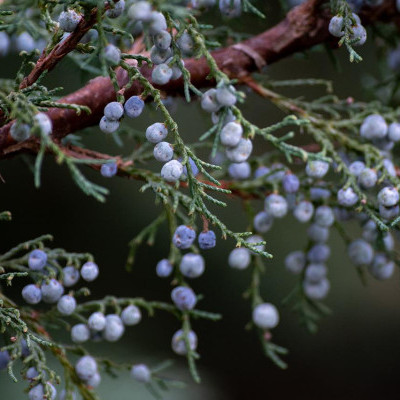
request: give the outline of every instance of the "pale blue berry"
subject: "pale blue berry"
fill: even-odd
[[[199,170],[196,164],[192,158],[190,156],[188,159],[192,173],[194,176],[198,175],[199,171]],[[183,168],[183,173],[186,177],[187,175],[187,168],[186,164]],[[178,160],[181,162],[181,159]]]
[[[314,264],[310,264],[306,267],[305,274],[305,279],[306,281],[314,284],[319,282],[326,277],[327,271],[327,269],[325,265],[320,263],[312,263]]]
[[[8,351],[6,350],[4,351],[0,351],[0,371],[7,368],[8,364],[11,359]]]
[[[60,282],[53,278],[49,280],[42,283],[41,288],[42,296],[42,300],[46,303],[56,303],[64,293],[64,288]]]
[[[84,264],[83,265],[80,271],[81,276],[85,281],[90,282],[94,280],[98,277],[99,273],[99,270],[98,265],[91,261],[89,261]]]
[[[29,304],[38,304],[42,299],[42,293],[40,289],[40,288],[33,284],[27,284],[22,290],[22,296],[25,301]]]
[[[145,1],[140,1],[136,2],[129,8],[128,13],[129,18],[140,21],[146,22],[150,21],[152,14],[151,15],[152,11],[151,5],[149,2]]]
[[[193,52],[194,48],[194,42],[192,38],[189,33],[185,32],[177,39],[177,45],[184,56],[191,56]]]
[[[362,45],[366,42],[367,36],[367,32],[365,28],[360,24],[358,24],[352,28],[353,30],[352,34],[350,35],[350,39],[353,40],[358,40],[352,45],[358,46]]]
[[[110,65],[115,66],[119,64],[121,60],[121,51],[116,46],[112,44],[109,44],[104,48],[103,55],[104,58]]]
[[[226,155],[229,160],[236,163],[240,163],[246,161],[249,157],[253,149],[253,145],[251,140],[249,139],[241,138],[237,146],[233,147],[226,148]]]
[[[95,375],[98,371],[98,366],[96,361],[92,356],[86,355],[79,359],[75,365],[75,369],[76,373],[80,379],[86,382],[87,381]]]
[[[277,308],[273,304],[269,303],[263,303],[256,306],[253,311],[252,316],[253,321],[256,326],[262,329],[270,329],[274,328],[278,325],[279,321],[279,314]]]
[[[171,346],[174,352],[179,355],[186,355],[188,351],[187,344],[188,342],[189,349],[192,351],[196,350],[198,342],[197,336],[194,331],[190,330],[187,334],[187,341],[185,337],[185,333],[181,328],[172,336]]]
[[[153,63],[153,64],[158,65],[162,64],[166,62],[171,58],[173,54],[171,48],[167,48],[166,50],[162,50],[159,48],[155,46],[154,45],[151,49],[150,54],[150,58]]]
[[[120,0],[117,2],[112,2],[112,6],[114,6],[106,11],[106,15],[110,18],[117,18],[122,15],[123,12],[125,8],[125,0]]]
[[[136,96],[132,96],[125,102],[124,107],[125,115],[130,118],[135,118],[139,116],[142,112],[144,108],[144,102],[140,97]]]
[[[244,162],[240,163],[233,163],[229,165],[228,170],[230,176],[234,179],[241,180],[249,178],[251,174],[251,168],[249,163],[247,162]]]
[[[282,180],[282,186],[285,192],[288,193],[297,193],[299,189],[300,185],[300,181],[298,177],[296,175],[289,173],[290,174],[285,174],[285,175]]]
[[[124,109],[121,103],[115,101],[107,104],[104,109],[104,116],[109,120],[118,120],[123,116],[124,110]]]
[[[103,177],[110,178],[116,175],[116,174],[118,170],[118,166],[116,162],[110,162],[108,163],[102,164],[100,168],[100,172]]]
[[[350,173],[357,177],[358,177],[365,168],[365,163],[361,161],[355,161],[351,163],[348,168],[349,168]]]
[[[185,225],[181,225],[179,226],[178,226],[174,233],[173,238],[173,244],[178,248],[182,250],[184,249],[188,249],[193,243],[196,237],[196,233],[195,232],[192,228]]]
[[[312,263],[323,263],[329,259],[331,251],[329,246],[325,244],[317,244],[313,246],[312,246],[308,252],[307,255],[307,259]]]
[[[161,177],[168,182],[174,182],[178,181],[181,176],[183,172],[183,166],[179,161],[175,160],[171,160],[165,164],[164,165],[161,170]]]
[[[396,168],[395,167],[393,163],[390,159],[386,158],[383,161],[383,165],[389,175],[394,177],[397,176]]]
[[[194,308],[196,304],[197,301],[196,296],[192,289],[188,287],[183,286],[179,286],[175,288],[174,288],[171,293],[171,298],[174,303],[176,307],[183,311],[190,310]]]
[[[392,207],[398,204],[399,200],[399,194],[398,190],[394,187],[386,187],[382,189],[381,189],[379,193],[378,194],[378,200],[379,204],[385,207]]]
[[[13,139],[18,142],[27,140],[31,135],[31,129],[29,125],[22,123],[16,122],[11,126],[10,130],[10,134]]]
[[[121,315],[121,319],[125,326],[132,326],[138,324],[141,320],[142,317],[140,309],[137,306],[133,305],[129,305],[122,310]]]
[[[246,248],[234,248],[236,249],[232,250],[230,254],[229,253],[228,263],[231,268],[242,270],[242,269],[246,269],[250,264],[251,259],[251,255],[250,251]]]
[[[17,52],[25,51],[29,53],[30,52],[32,52],[35,48],[35,42],[31,35],[27,32],[22,32],[21,34],[17,36],[15,46],[16,44],[16,48]]]
[[[34,367],[30,367],[27,371],[25,375],[25,377],[29,380],[34,380],[39,374],[36,368]],[[0,366],[0,371],[1,369],[1,364]]]
[[[114,120],[110,120],[103,116],[100,121],[99,126],[101,131],[108,134],[113,133],[117,131],[120,125],[119,121]]]
[[[155,145],[153,152],[154,158],[158,161],[163,162],[167,162],[171,160],[173,156],[173,147],[170,143],[166,142],[160,142]]]
[[[390,278],[393,274],[395,267],[394,262],[388,259],[384,253],[377,253],[374,258],[372,263],[369,267],[369,271],[373,277],[379,280],[385,280]]]
[[[146,139],[150,142],[155,144],[160,142],[164,140],[168,134],[168,131],[164,123],[154,123],[147,128],[146,133]]]
[[[265,211],[261,211],[255,215],[253,222],[254,227],[257,232],[264,233],[268,232],[271,228],[273,223],[273,218],[270,214]]]
[[[226,86],[218,87],[216,90],[216,98],[219,104],[223,106],[230,107],[234,105],[236,103],[237,99],[236,95],[236,91],[234,87],[230,85],[231,86]]]
[[[376,139],[380,139],[386,136],[388,129],[388,127],[384,119],[381,115],[377,114],[371,114],[365,118],[360,128],[360,135],[366,139],[371,140]]]
[[[324,299],[327,295],[330,289],[330,284],[328,278],[324,278],[319,281],[315,283],[305,280],[303,283],[303,289],[305,294],[309,299],[316,300],[320,300]]]
[[[35,123],[39,126],[40,132],[43,136],[49,136],[52,132],[52,122],[48,115],[44,113],[39,113],[34,116]]]
[[[308,237],[313,241],[318,243],[325,242],[328,240],[329,236],[329,229],[316,224],[311,224],[313,225],[310,225],[307,231]]]
[[[161,12],[153,11],[151,12],[150,19],[148,27],[150,35],[155,35],[161,31],[165,31],[167,28],[167,24],[166,20],[164,16]]]
[[[166,64],[163,63],[158,65],[153,69],[152,74],[152,80],[154,84],[159,85],[164,85],[168,83],[171,80],[173,72],[171,68]]]
[[[400,123],[394,122],[389,125],[388,132],[388,139],[394,142],[396,142],[400,141]]]
[[[219,8],[222,15],[228,18],[235,18],[240,16],[242,11],[242,9],[241,0],[219,0]]]
[[[44,251],[39,249],[34,249],[30,254],[28,260],[28,265],[30,269],[36,271],[43,270],[47,262],[47,255]]]
[[[124,325],[121,319],[118,315],[114,314],[110,314],[106,316],[106,323],[105,327],[103,331],[103,335],[104,339],[110,342],[115,342],[119,340],[122,336],[125,330]]]
[[[334,222],[335,218],[333,210],[331,207],[322,205],[324,206],[318,206],[315,212],[315,223],[321,226],[326,227],[330,227]]]
[[[338,203],[342,206],[347,207],[351,207],[355,205],[358,201],[359,200],[358,196],[351,187],[345,188],[347,189],[341,188],[337,193],[337,197]]]
[[[225,125],[221,131],[220,137],[221,143],[222,145],[230,147],[234,147],[237,146],[242,138],[243,130],[242,125],[236,122],[230,122]]]
[[[57,307],[58,311],[63,315],[71,315],[75,310],[77,305],[76,301],[74,297],[70,295],[64,295],[58,300]]]
[[[376,171],[370,168],[366,168],[359,174],[358,179],[359,183],[362,187],[367,189],[375,186],[377,182],[378,178]]]
[[[80,324],[74,325],[71,330],[71,340],[75,343],[83,343],[89,340],[90,336],[90,331],[87,325],[86,325],[82,323]]]
[[[146,383],[150,382],[151,378],[151,372],[147,365],[143,364],[136,364],[138,365],[133,365],[131,369],[131,376],[137,381],[142,383]]]
[[[201,100],[201,105],[202,109],[208,112],[217,112],[220,108],[221,107],[216,97],[216,89],[212,88],[203,93]]]
[[[58,20],[60,27],[60,28],[66,32],[72,32],[75,30],[79,23],[81,19],[81,17],[78,13],[73,10],[68,10],[61,13]]]
[[[208,230],[200,233],[198,239],[199,247],[202,249],[210,249],[215,247],[216,243],[216,236],[213,230]]]
[[[165,30],[159,32],[153,36],[153,42],[155,46],[159,49],[164,51],[170,48],[172,40],[172,38],[169,32]]]
[[[310,190],[310,198],[312,201],[316,201],[320,200],[329,199],[331,196],[331,192],[330,190],[318,187],[311,187]]]
[[[329,25],[329,33],[334,36],[337,37],[341,37],[344,35],[343,28],[343,17],[336,15],[331,18]]]
[[[305,171],[307,175],[314,178],[320,178],[324,177],[327,173],[329,169],[329,165],[327,162],[318,160],[311,160],[307,163]]]
[[[88,325],[91,330],[96,331],[102,331],[105,327],[106,323],[106,319],[103,313],[101,312],[94,312],[89,316],[88,321]]]
[[[288,209],[288,205],[287,201],[283,196],[276,194],[271,194],[266,197],[265,202],[265,211],[269,213],[272,217],[276,218],[280,218],[284,217],[287,213]]]
[[[205,263],[203,258],[200,254],[188,253],[182,257],[179,268],[182,275],[188,278],[196,278],[200,276],[204,273],[205,267]]]
[[[156,270],[156,275],[162,278],[170,276],[173,270],[173,267],[171,263],[166,259],[162,259],[157,263]]]
[[[285,266],[288,271],[294,274],[300,274],[303,270],[306,264],[306,256],[304,252],[300,251],[293,251],[286,256],[285,261]]]
[[[95,374],[90,378],[86,381],[87,385],[90,387],[95,388],[99,386],[101,382],[101,376],[98,372]]]
[[[312,203],[306,200],[303,200],[298,203],[295,207],[293,211],[293,214],[296,219],[300,222],[305,223],[311,220],[312,217],[314,212],[314,207]]]
[[[72,266],[66,266],[63,270],[63,286],[68,287],[70,287],[74,285],[78,282],[80,277],[79,270]]]
[[[28,392],[28,396],[29,400],[41,400],[46,399],[51,400],[55,400],[57,393],[57,392],[54,386],[49,382],[45,383],[49,389],[50,397],[45,396],[45,390],[42,384],[41,383],[35,386]]]
[[[374,251],[371,245],[366,241],[362,239],[357,239],[350,243],[347,250],[348,251],[348,255],[352,263],[357,266],[366,265],[370,264],[372,262],[374,255]]]
[[[262,237],[258,235],[252,235],[246,239],[246,242],[249,243],[254,244],[259,243],[264,241]],[[264,244],[260,244],[252,247],[259,251],[264,251],[265,247],[265,245]],[[257,254],[254,251],[250,250],[253,254]]]

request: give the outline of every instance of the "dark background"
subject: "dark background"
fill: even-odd
[[[363,287],[346,255],[344,246],[336,235],[331,236],[332,255],[328,263],[332,289],[326,302],[332,310],[332,315],[321,322],[318,334],[310,336],[299,324],[297,318],[288,307],[281,306],[281,301],[290,291],[297,280],[283,269],[283,258],[288,252],[302,247],[304,243],[303,227],[289,216],[266,234],[267,250],[274,254],[274,259],[267,263],[267,272],[262,281],[262,296],[280,307],[281,323],[273,332],[275,342],[289,348],[289,370],[281,371],[263,356],[256,334],[243,329],[250,317],[250,306],[241,296],[250,281],[249,271],[233,271],[227,265],[227,255],[234,245],[232,241],[219,241],[217,248],[205,253],[207,269],[202,277],[193,282],[194,290],[205,295],[198,307],[202,309],[223,313],[221,322],[195,321],[193,325],[199,337],[200,369],[203,380],[202,386],[192,383],[183,359],[176,357],[170,349],[170,339],[179,323],[168,315],[158,313],[155,318],[144,318],[140,325],[127,329],[123,339],[116,344],[89,344],[90,350],[99,355],[110,355],[123,362],[145,362],[152,366],[165,359],[174,359],[174,367],[166,372],[166,376],[187,382],[187,389],[174,389],[166,395],[165,399],[241,399],[248,398],[355,399],[398,398],[393,392],[398,389],[400,308],[400,292],[397,272],[390,281],[382,283],[369,280],[367,287]],[[44,233],[52,233],[55,238],[53,245],[73,251],[92,252],[101,269],[100,278],[90,286],[96,299],[108,294],[120,296],[143,297],[168,301],[171,288],[168,281],[156,277],[154,270],[158,260],[168,254],[169,241],[166,230],[160,230],[154,248],[141,247],[133,273],[127,273],[124,269],[127,253],[127,243],[158,214],[160,207],[154,204],[152,193],[139,194],[140,183],[117,178],[108,181],[92,170],[84,169],[84,173],[91,179],[108,187],[111,192],[105,205],[86,197],[73,183],[65,167],[57,165],[48,157],[43,168],[42,186],[38,191],[34,188],[32,174],[21,159],[1,161],[0,172],[7,183],[0,185],[0,210],[12,210],[13,223],[2,223],[0,248],[3,252],[11,246]],[[268,68],[267,74],[271,79],[318,78],[331,78],[338,96],[368,100],[369,96],[363,88],[367,76],[379,78],[374,45],[371,40],[360,52],[366,61],[358,65],[349,64],[347,52],[343,48],[335,53],[340,61],[340,69],[335,69],[325,52],[311,52],[303,56],[285,60]],[[177,99],[178,110],[176,115],[184,141],[193,142],[210,126],[210,119],[195,102],[189,106],[181,99]],[[148,399],[152,396],[126,374],[116,381],[103,375],[103,382],[98,390],[104,399]],[[252,122],[264,127],[279,120],[282,114],[267,102],[249,93],[247,101],[241,108]],[[83,82],[75,75],[72,63],[66,60],[49,77],[49,87],[63,85],[65,94],[81,86]],[[128,141],[124,149],[120,149],[96,127],[84,134],[85,143],[95,149],[113,154],[129,154],[133,145]],[[227,210],[217,211],[231,228],[243,231],[247,227],[239,201],[231,201]],[[268,23],[252,17],[242,18],[236,25],[236,29],[257,32],[262,31],[279,17],[276,10],[268,9]],[[13,384],[3,370],[0,374],[0,399],[20,399],[25,384]],[[146,113],[130,125],[141,131],[160,117],[151,106],[147,106]],[[1,77],[13,77],[18,60],[16,56],[0,64]],[[292,95],[310,97],[323,91],[306,88],[293,90]],[[358,226],[350,224],[346,227],[355,238],[359,232]],[[20,299],[19,290],[15,290],[16,299]],[[219,21],[210,15],[210,21]]]

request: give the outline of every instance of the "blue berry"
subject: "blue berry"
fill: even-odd
[[[261,233],[265,233],[271,229],[273,222],[273,218],[270,214],[265,211],[261,211],[255,215],[253,222],[254,227],[256,231]]]
[[[6,350],[4,351],[0,351],[0,371],[4,369],[6,369],[8,364],[11,359],[8,351]]]
[[[153,154],[156,160],[162,162],[167,162],[171,160],[173,156],[173,147],[170,143],[166,142],[160,142],[155,145],[153,152]]]
[[[260,166],[255,170],[254,174],[254,178],[257,179],[266,175],[270,174],[270,168],[269,168],[265,166]]]
[[[329,33],[334,36],[337,37],[341,37],[344,35],[343,28],[344,28],[343,23],[343,17],[336,15],[331,18],[329,25]]]
[[[42,300],[46,303],[56,303],[64,293],[64,288],[60,282],[55,279],[50,279],[50,280],[43,282],[41,286],[42,298]]]
[[[331,196],[331,192],[330,190],[318,187],[311,187],[310,190],[310,198],[312,201],[316,201],[320,200],[329,199]]]
[[[234,105],[236,103],[237,99],[236,95],[236,91],[234,87],[230,85],[231,86],[226,86],[218,87],[216,90],[216,97],[219,104],[223,106],[230,107]]]
[[[246,248],[234,248],[236,249],[232,250],[230,254],[229,253],[228,263],[231,268],[242,270],[242,269],[246,269],[250,264],[251,258],[250,251]]]
[[[58,300],[57,307],[58,311],[63,315],[71,315],[75,310],[77,304],[75,299],[73,296],[69,295],[64,295]]]
[[[216,243],[216,236],[213,230],[208,230],[200,233],[198,239],[199,247],[202,249],[210,249],[215,247]]]
[[[272,173],[267,177],[267,181],[273,183],[273,182],[277,183],[281,181],[282,181],[286,174],[286,168],[283,164],[279,163],[273,163],[270,168]]]
[[[228,18],[235,18],[240,16],[242,11],[241,0],[219,0],[219,8],[222,15]]]
[[[352,45],[358,46],[363,45],[366,41],[367,37],[367,33],[365,28],[360,24],[358,24],[353,27],[353,31],[349,38],[352,40],[358,40]]]
[[[44,251],[37,249],[31,252],[28,259],[28,265],[31,270],[38,271],[43,270],[47,262],[47,255]]]
[[[42,384],[39,384],[35,386],[28,392],[28,396],[29,400],[41,400],[45,399],[50,400],[55,400],[57,393],[57,392],[54,386],[49,382],[45,383],[50,389],[49,388],[50,397],[45,396],[45,390]]]
[[[125,115],[129,117],[130,118],[135,118],[139,116],[142,112],[144,108],[144,102],[140,97],[136,96],[132,96],[125,102],[124,107]]]
[[[153,63],[153,64],[158,65],[165,63],[171,58],[173,54],[171,48],[167,48],[166,50],[162,50],[155,46],[154,45],[151,49],[150,54],[150,58]]]
[[[251,244],[259,243],[264,241],[262,237],[258,235],[253,235],[249,237],[246,240],[247,243],[253,243]],[[254,246],[252,247],[255,249],[259,251],[264,251],[265,245],[261,244],[260,245]],[[255,253],[255,252],[251,250],[250,250],[254,255]]]
[[[278,311],[274,305],[270,303],[263,303],[256,306],[253,311],[252,316],[253,321],[256,326],[263,329],[270,329],[274,328],[278,325],[279,321],[279,315]]]
[[[181,176],[183,172],[183,166],[179,161],[175,160],[171,160],[165,164],[164,165],[161,170],[161,177],[168,182],[174,182],[178,181]]]
[[[249,139],[241,138],[237,146],[230,148],[226,148],[226,155],[229,160],[236,163],[240,163],[246,161],[249,157],[253,149],[253,145],[251,140]]]
[[[153,69],[152,74],[152,80],[154,84],[159,85],[164,85],[168,83],[171,80],[173,72],[171,68],[167,65],[167,64],[163,63],[158,65]]]
[[[347,250],[348,251],[348,255],[352,263],[357,266],[366,265],[370,264],[373,260],[374,252],[372,247],[369,243],[362,239],[357,239],[350,243]]]
[[[393,274],[395,266],[393,261],[390,261],[384,253],[377,253],[374,258],[372,263],[369,267],[369,271],[373,277],[379,280],[385,280],[390,278]]]
[[[110,120],[103,116],[100,121],[99,126],[101,131],[108,134],[116,132],[118,129],[120,124],[118,121],[114,120]]]
[[[394,142],[396,142],[400,141],[400,123],[394,122],[389,125],[388,132],[388,139]]]
[[[90,282],[94,280],[98,277],[99,273],[99,270],[98,265],[91,261],[89,261],[84,264],[83,265],[80,272],[81,276],[85,281]]]
[[[310,221],[313,215],[314,211],[314,207],[312,203],[306,200],[303,200],[296,205],[293,211],[293,214],[296,219],[300,222],[304,223]]]
[[[117,3],[113,2],[112,2],[113,7],[109,9],[106,11],[106,15],[110,18],[117,18],[122,15],[123,12],[125,8],[125,0],[119,0]]]
[[[157,264],[156,268],[156,272],[157,276],[162,277],[162,278],[170,276],[173,270],[173,267],[171,263],[166,259],[161,259]]]
[[[99,386],[101,382],[101,376],[98,372],[86,381],[87,385],[92,388],[95,388]]]
[[[52,122],[48,115],[43,113],[37,113],[34,118],[35,122],[38,126],[41,134],[44,136],[49,136],[52,132]]]
[[[341,188],[337,193],[337,197],[338,203],[342,206],[347,207],[351,207],[355,205],[358,201],[359,200],[358,196],[351,187],[346,188],[348,189]]]
[[[28,380],[32,380],[38,376],[39,374],[36,368],[34,367],[30,367],[27,371],[25,375],[25,376]],[[1,366],[0,364],[0,368],[1,370]]]
[[[161,31],[165,31],[167,28],[167,23],[165,18],[163,14],[160,12],[153,11],[150,16],[150,19],[148,27],[150,35],[155,35]]]
[[[355,161],[349,165],[349,169],[350,173],[357,177],[358,177],[365,168],[365,166],[364,162],[360,161]]]
[[[318,206],[315,212],[315,223],[321,226],[326,227],[330,227],[334,222],[335,218],[334,213],[331,207],[327,206]]]
[[[220,108],[221,107],[216,97],[216,89],[212,88],[203,93],[201,100],[201,105],[202,109],[208,112],[217,112]]]
[[[152,14],[151,16],[152,11],[150,2],[145,1],[140,1],[136,2],[129,8],[128,13],[129,18],[140,21],[147,22],[151,19]]]
[[[75,343],[83,343],[89,340],[90,336],[90,331],[87,325],[81,323],[81,324],[74,325],[71,330],[71,340]]]
[[[3,31],[0,31],[0,56],[4,57],[5,56],[8,54],[10,46],[10,39],[7,33]]]
[[[153,42],[156,47],[160,50],[164,51],[170,48],[172,40],[172,38],[169,32],[164,30],[159,32],[153,36]]]
[[[168,131],[166,127],[163,123],[154,123],[147,128],[146,133],[146,138],[149,142],[154,143],[158,143],[164,140],[168,134]]]
[[[330,250],[329,246],[325,244],[316,244],[308,251],[307,256],[308,260],[312,263],[324,263],[330,256],[331,251]]]
[[[319,282],[326,277],[327,271],[327,269],[325,265],[320,263],[312,263],[307,266],[305,272],[305,279],[307,282],[315,284]]]
[[[377,114],[371,114],[365,118],[360,128],[360,135],[366,139],[371,140],[376,139],[380,139],[386,136],[388,129],[388,127],[384,119],[381,115]]]
[[[285,174],[285,175],[282,180],[282,184],[283,188],[286,193],[296,193],[299,189],[300,185],[300,181],[298,177],[296,175],[289,173],[291,174]]]
[[[310,177],[316,178],[320,178],[324,177],[327,173],[329,169],[329,165],[327,162],[318,160],[312,160],[307,163],[306,168],[305,170],[307,175]]]
[[[381,189],[379,193],[378,194],[378,200],[379,204],[385,207],[392,207],[398,204],[399,200],[399,193],[397,189],[393,187],[386,187],[382,189]]]
[[[103,177],[110,178],[116,175],[116,174],[118,170],[118,166],[116,162],[110,162],[101,165],[100,172]]]
[[[325,242],[328,240],[329,236],[329,229],[316,224],[311,224],[313,225],[310,225],[307,231],[308,237],[313,241],[318,243]]]
[[[196,350],[198,341],[197,336],[194,331],[190,330],[187,335],[187,342],[185,339],[185,335],[184,331],[181,329],[177,331],[176,331],[172,338],[171,345],[173,351],[179,355],[186,355],[188,351],[187,347],[187,343],[188,341],[189,349],[192,351]]]
[[[288,271],[294,274],[300,274],[303,270],[306,264],[306,255],[301,251],[293,251],[286,256],[285,261],[285,266]]]
[[[104,58],[110,65],[115,66],[119,64],[121,60],[121,51],[116,46],[112,44],[109,44],[104,48],[103,55]]]
[[[42,299],[42,293],[40,289],[40,288],[33,284],[28,284],[23,288],[22,292],[22,296],[27,303],[30,304],[38,304]]]
[[[194,42],[191,36],[186,32],[184,32],[177,40],[177,45],[184,56],[191,56],[193,52],[194,48]]]
[[[384,248],[388,251],[393,251],[394,247],[394,240],[393,236],[389,233],[385,233],[387,234],[384,234],[382,239],[383,239]]]
[[[399,207],[398,205],[391,207],[386,207],[380,204],[379,207],[379,213],[381,217],[385,220],[389,221],[393,219],[399,215]]]
[[[106,319],[103,313],[101,312],[94,312],[89,316],[88,321],[88,325],[91,330],[96,331],[102,331],[105,327],[106,323]]]
[[[315,283],[310,282],[306,280],[303,283],[303,289],[305,294],[309,299],[316,300],[321,300],[326,297],[330,289],[330,284],[328,278],[324,278],[319,281]]]
[[[178,64],[178,63],[171,66],[170,67],[172,71],[171,81],[172,80],[176,80],[182,77],[182,72],[181,68]],[[185,61],[181,60],[183,66],[184,68],[184,62]]]
[[[73,32],[76,28],[81,20],[81,16],[73,10],[69,10],[61,13],[58,20],[61,29],[65,31],[66,32]]]
[[[265,202],[265,211],[269,213],[272,217],[277,218],[281,218],[285,216],[287,214],[288,208],[287,200],[282,196],[277,194],[271,194],[266,197]]]
[[[122,310],[121,315],[121,319],[125,326],[132,326],[138,324],[141,320],[142,317],[140,309],[136,306],[134,305],[130,305],[128,306]]]
[[[191,157],[188,158],[188,159],[192,173],[194,176],[198,175],[199,171],[199,170],[197,166]],[[187,175],[187,169],[186,164],[183,168],[183,173],[186,177]],[[178,160],[181,161],[181,160],[182,159]]]
[[[115,101],[107,104],[104,109],[104,116],[109,120],[118,120],[123,116],[124,110],[124,109],[121,103]]]
[[[80,277],[79,270],[72,266],[66,266],[63,270],[63,286],[68,287],[74,286],[78,281]]]
[[[205,267],[205,263],[203,258],[200,254],[188,253],[183,256],[179,267],[181,272],[183,276],[190,278],[196,278],[200,276],[204,273]]]
[[[86,355],[79,359],[75,365],[75,369],[76,373],[80,379],[86,382],[87,381],[95,375],[98,371],[98,366],[96,361],[92,356]]]
[[[366,188],[371,188],[375,186],[377,182],[378,178],[378,176],[375,170],[369,168],[365,168],[360,174],[358,177],[359,184],[363,187]]]
[[[228,170],[230,176],[234,179],[241,180],[249,178],[251,174],[251,168],[249,163],[247,162],[244,162],[240,163],[233,163],[229,165]]]
[[[212,123],[215,125],[219,123],[222,117],[224,118],[222,122],[223,127],[224,126],[231,122],[235,121],[237,119],[236,118],[229,107],[228,109],[225,109],[221,112],[213,112],[211,116]]]
[[[197,301],[196,296],[192,289],[188,288],[190,287],[179,286],[175,288],[174,288],[171,293],[171,298],[174,303],[176,307],[183,311],[190,310],[194,308],[196,304]]]
[[[395,167],[393,163],[390,159],[385,158],[383,161],[383,165],[389,175],[394,177],[397,176],[396,168]]]
[[[11,126],[10,130],[10,134],[13,139],[18,142],[27,140],[31,135],[31,129],[29,125],[22,123],[16,122]]]
[[[236,122],[233,121],[226,124],[221,131],[220,137],[221,143],[222,145],[230,147],[234,147],[238,145],[242,137],[243,131],[242,125]]]
[[[110,342],[115,342],[119,340],[122,336],[125,330],[124,325],[121,319],[118,315],[114,314],[110,314],[106,316],[106,324],[104,329],[103,334],[104,339]]]
[[[181,225],[179,226],[178,226],[174,233],[173,238],[173,243],[177,248],[182,250],[184,249],[188,249],[193,243],[196,237],[196,233],[195,232],[192,228],[185,225]]]
[[[24,51],[29,52],[27,53],[32,52],[35,48],[35,42],[31,35],[27,32],[22,32],[21,34],[17,36],[15,46],[16,44],[16,50],[19,52]]]
[[[147,365],[143,364],[138,364],[131,367],[131,376],[139,382],[143,383],[147,383],[150,382],[151,378],[151,372]]]

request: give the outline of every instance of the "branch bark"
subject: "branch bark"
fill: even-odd
[[[275,26],[264,32],[240,43],[240,46],[234,45],[211,52],[217,64],[229,77],[242,79],[257,70],[261,60],[270,64],[295,53],[309,49],[317,44],[328,43],[333,46],[337,46],[337,38],[332,37],[328,31],[328,26],[331,16],[328,8],[321,8],[322,0],[309,0],[290,11],[282,21]],[[97,77],[89,82],[86,86],[60,99],[61,103],[73,103],[89,107],[92,111],[90,115],[83,113],[78,116],[74,110],[52,108],[48,113],[53,123],[53,135],[54,139],[60,139],[73,132],[97,124],[103,114],[103,110],[106,104],[116,99],[115,91],[109,79],[104,77]],[[377,7],[363,9],[360,15],[364,25],[379,21],[387,22],[400,19],[399,15],[396,11],[394,0],[390,0]],[[191,81],[197,87],[201,88],[211,85],[207,77],[210,71],[205,59],[192,59],[185,60],[185,65],[191,75]],[[12,122],[0,128],[0,159],[20,150],[8,133]],[[181,93],[183,88],[183,80],[179,79],[161,87],[162,90],[169,94]],[[125,97],[140,95],[143,89],[138,82],[134,82],[132,86],[124,93]],[[120,88],[128,82],[128,77],[126,71],[122,69],[117,69],[117,76]],[[145,66],[140,69],[145,77],[151,80],[151,69]]]

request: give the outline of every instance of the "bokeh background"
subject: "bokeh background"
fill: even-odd
[[[250,317],[250,306],[241,296],[250,281],[249,271],[234,271],[227,266],[227,255],[234,245],[232,241],[219,240],[217,248],[204,253],[207,267],[205,275],[193,282],[194,290],[205,295],[199,308],[222,313],[224,318],[221,322],[195,321],[193,325],[199,337],[201,386],[192,382],[184,361],[170,351],[170,339],[179,323],[170,316],[160,312],[153,318],[144,317],[142,323],[127,330],[122,340],[116,344],[102,343],[89,344],[89,349],[98,355],[111,356],[122,362],[144,362],[153,366],[166,359],[174,360],[173,367],[165,372],[166,377],[178,379],[186,383],[186,389],[172,389],[164,395],[165,399],[192,399],[227,400],[276,398],[321,399],[356,399],[398,398],[391,394],[399,388],[398,373],[400,366],[400,293],[398,273],[388,282],[377,282],[370,279],[364,288],[346,255],[345,248],[337,234],[331,237],[332,254],[328,264],[332,289],[326,303],[332,310],[332,315],[321,321],[319,331],[315,336],[307,333],[289,307],[282,307],[281,302],[295,284],[297,278],[284,271],[283,260],[288,252],[302,247],[305,243],[304,227],[288,216],[266,234],[267,248],[275,257],[267,263],[267,271],[262,281],[262,296],[280,307],[281,323],[273,332],[275,342],[289,348],[288,370],[282,372],[263,356],[256,334],[243,329]],[[57,165],[50,156],[44,164],[41,189],[35,189],[31,172],[22,158],[0,161],[0,172],[5,181],[0,186],[0,210],[12,210],[14,222],[1,224],[0,252],[14,245],[44,233],[54,234],[53,246],[94,254],[101,269],[100,278],[90,287],[95,298],[109,294],[169,301],[170,288],[169,280],[162,280],[155,275],[156,262],[168,254],[169,239],[165,227],[159,232],[155,246],[140,248],[134,270],[130,274],[124,270],[129,241],[158,214],[161,208],[155,205],[152,193],[139,194],[140,183],[117,178],[108,181],[90,169],[83,170],[90,179],[108,187],[111,192],[106,203],[101,204],[86,196],[73,184],[65,167]],[[267,75],[270,79],[323,78],[332,80],[337,94],[341,97],[351,96],[363,100],[370,100],[370,92],[365,91],[365,82],[380,78],[380,71],[376,61],[376,49],[371,41],[360,50],[365,62],[357,65],[350,64],[344,49],[335,52],[339,62],[335,68],[326,52],[314,50],[267,67]],[[210,126],[209,118],[196,103],[188,105],[181,99],[176,99],[177,110],[174,116],[178,122],[184,141],[193,142]],[[127,400],[132,399],[148,400],[153,397],[126,373],[117,380],[104,376],[98,392],[105,399]],[[250,120],[262,127],[277,122],[282,116],[279,110],[252,94],[247,92],[247,101],[241,108]],[[48,78],[49,87],[62,85],[66,94],[81,86],[87,77],[79,77],[70,61],[64,60]],[[134,144],[128,141],[122,150],[96,127],[83,133],[84,142],[92,148],[112,154],[129,154]],[[267,22],[247,15],[231,25],[236,29],[252,33],[261,32],[280,18],[277,7],[262,5],[267,13]],[[228,208],[217,212],[234,229],[243,231],[247,225],[240,201],[230,199]],[[26,382],[12,383],[3,370],[0,374],[0,400],[22,400]],[[131,123],[132,129],[143,130],[160,116],[149,104],[143,116]],[[19,58],[13,55],[0,65],[1,78],[13,77]],[[286,91],[292,95],[310,97],[324,93],[321,89],[303,88]],[[360,228],[349,223],[346,227],[350,235],[357,236]],[[6,290],[21,301],[18,285]],[[219,17],[211,13],[206,17],[211,22],[220,23]]]

